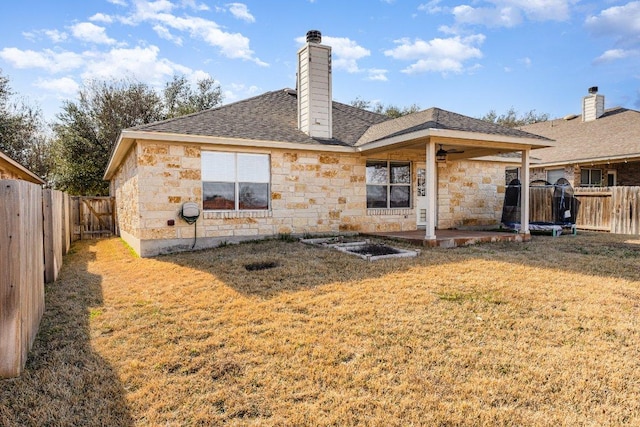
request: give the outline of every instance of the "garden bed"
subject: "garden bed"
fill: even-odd
[[[417,256],[421,252],[418,250],[407,250],[394,247],[381,243],[373,243],[368,239],[360,241],[345,242],[343,236],[333,236],[335,237],[304,239],[301,240],[303,243],[333,248],[339,251],[358,256],[366,260],[371,261],[390,258],[413,257]]]

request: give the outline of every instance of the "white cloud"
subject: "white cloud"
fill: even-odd
[[[519,62],[525,66],[526,68],[530,68],[532,64],[532,62],[530,58],[528,57],[524,57],[518,60],[518,62]]]
[[[71,78],[67,77],[62,78],[45,80],[47,79],[39,79],[33,84],[37,87],[57,93],[60,98],[67,98],[65,97],[76,95],[78,91],[80,86],[76,81]]]
[[[593,33],[597,35],[609,35],[619,37],[631,37],[637,39],[640,34],[640,1],[634,1],[622,6],[617,6],[602,10],[598,16],[591,16],[586,19],[585,24],[588,29]]]
[[[393,49],[386,50],[384,54],[395,59],[414,61],[410,66],[401,71],[405,73],[412,74],[424,72],[439,72],[444,73],[451,72],[460,73],[465,71],[465,62],[482,57],[482,53],[478,47],[485,41],[485,35],[477,34],[466,37],[458,36],[444,39],[438,38],[427,41],[419,39],[411,40],[407,38],[394,41],[398,46]],[[467,71],[472,69],[467,67]]]
[[[567,21],[570,17],[570,6],[578,0],[489,0],[484,2],[472,2],[473,6],[465,4],[454,7],[452,11],[457,25],[480,25],[490,27],[513,27],[522,23],[525,18],[532,21]]]
[[[124,0],[106,0],[110,3],[116,5],[123,6],[127,6],[127,2]]]
[[[441,0],[432,0],[428,2],[423,4],[420,4],[417,9],[420,11],[426,12],[430,14],[435,14],[443,11],[443,8],[440,6]]]
[[[181,37],[177,36],[175,36],[165,27],[161,25],[158,24],[153,26],[153,30],[158,34],[158,36],[166,40],[174,42],[177,45],[182,46],[183,42]]]
[[[187,7],[197,11],[206,11],[210,10],[209,6],[203,3],[198,3],[194,0],[182,0],[181,3],[182,7]]]
[[[126,76],[130,76],[153,85],[159,85],[175,74],[183,74],[188,75],[193,71],[189,68],[158,57],[159,48],[153,45],[145,47],[125,48],[115,48],[106,53],[88,52],[85,56],[87,60],[81,77],[85,80],[95,79],[104,80]]]
[[[602,63],[625,59],[631,57],[637,56],[640,49],[640,1],[632,1],[625,5],[612,7],[602,10],[598,16],[589,16],[585,21],[585,26],[593,35],[600,36],[606,36],[615,38],[618,48],[605,51],[603,54],[594,60],[595,63]]]
[[[16,48],[5,48],[0,51],[0,57],[10,63],[15,67],[20,69],[35,68],[41,68],[54,73],[72,70],[82,67],[83,62],[82,55],[72,52],[55,52],[48,49],[38,52],[31,50],[23,50]]]
[[[354,41],[344,37],[340,37],[322,36],[322,44],[331,46],[332,50],[332,67],[338,70],[342,69],[350,73],[355,73],[360,71],[357,61],[365,57],[370,56],[371,52],[367,49],[359,45]],[[301,45],[306,43],[306,36],[300,36],[295,39],[296,42]]]
[[[159,0],[152,2],[137,0],[135,4],[137,10],[131,15],[120,20],[124,23],[130,25],[136,25],[142,22],[149,22],[155,24],[159,24],[168,30],[171,29],[188,33],[193,38],[202,40],[212,46],[217,47],[222,55],[232,59],[242,59],[252,61],[261,66],[268,66],[268,64],[255,57],[249,46],[249,39],[241,34],[223,31],[218,24],[213,21],[198,17],[190,16],[177,16],[169,12],[176,6],[166,0]]]
[[[519,10],[513,7],[493,8],[476,8],[466,5],[462,5],[453,8],[452,12],[458,24],[483,25],[489,27],[513,27],[522,23],[522,17]]]
[[[388,79],[386,75],[388,72],[388,70],[382,69],[368,69],[367,71],[368,75],[367,80],[374,81],[388,81]]]
[[[97,13],[88,18],[89,20],[94,22],[111,23],[113,22],[113,18],[109,15],[108,15],[101,13]]]
[[[89,22],[82,22],[71,26],[70,29],[74,37],[80,40],[87,42],[99,44],[115,44],[116,40],[109,37],[106,34],[105,28],[101,27]]]
[[[249,11],[246,5],[242,3],[231,3],[227,5],[229,11],[235,18],[243,20],[247,22],[251,23],[255,22],[255,18]]]
[[[615,49],[611,49],[606,51],[600,56],[594,60],[594,63],[604,63],[611,62],[628,58],[633,57],[640,56],[640,51],[636,50]]]

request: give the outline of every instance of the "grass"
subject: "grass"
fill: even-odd
[[[279,239],[148,259],[135,258],[123,243],[116,239],[77,243],[66,259],[59,281],[46,287],[46,311],[24,375],[17,379],[0,381],[0,426],[59,426],[82,425],[136,426],[258,425],[279,426],[302,425],[358,425],[381,426],[435,425],[610,426],[640,425],[640,243],[627,237],[585,233],[577,236],[535,236],[530,243],[487,244],[464,248],[423,250],[419,257],[368,262],[336,251]],[[273,265],[268,269],[246,269],[247,265]]]

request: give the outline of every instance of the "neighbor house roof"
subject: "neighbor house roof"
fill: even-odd
[[[252,98],[185,116],[148,124],[124,130],[121,134],[105,172],[105,179],[110,179],[135,139],[147,139],[217,144],[231,144],[248,146],[281,147],[305,149],[319,149],[337,151],[360,151],[385,149],[399,143],[405,143],[432,136],[460,140],[471,140],[493,143],[493,149],[500,147],[508,151],[523,147],[534,148],[550,146],[549,139],[520,130],[511,129],[487,122],[436,108],[432,108],[394,119],[387,116],[337,102],[332,103],[333,138],[329,139],[312,138],[298,128],[298,109],[297,92],[291,88],[266,93]]]
[[[0,169],[5,169],[11,174],[23,180],[42,185],[46,182],[28,169],[17,162],[1,151],[0,152]]]
[[[540,164],[549,166],[573,163],[581,163],[611,161],[640,158],[640,112],[620,107],[606,109],[601,118],[583,123],[581,115],[571,115],[564,119],[558,119],[527,125],[520,128],[525,131],[538,134],[555,140],[557,146],[536,150],[535,156],[540,159]]]

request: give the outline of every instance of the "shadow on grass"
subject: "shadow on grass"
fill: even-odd
[[[101,277],[87,271],[87,264],[95,258],[95,252],[90,251],[90,244],[83,242],[75,244],[67,256],[58,281],[45,287],[45,310],[38,334],[29,355],[25,371],[18,379],[0,380],[0,425],[5,426],[126,426],[134,425],[124,398],[124,390],[116,374],[107,362],[91,349],[89,321],[92,307],[102,305]]]
[[[640,260],[640,240],[633,241],[634,236],[623,236],[604,233],[581,233],[576,236],[533,236],[530,242],[487,243],[450,249],[444,248],[422,248],[422,255],[417,258],[407,258],[370,262],[331,249],[309,246],[298,243],[273,240],[260,241],[193,252],[188,252],[157,257],[159,261],[167,262],[211,273],[232,288],[243,294],[268,298],[280,293],[308,289],[337,282],[345,282],[371,279],[419,266],[458,264],[467,260],[477,259],[498,261],[503,263],[589,275],[630,280],[640,280],[640,269],[636,268]],[[396,240],[391,240],[391,246],[410,248],[416,247]],[[269,269],[256,269],[255,265],[270,265]]]
[[[258,241],[198,251],[159,256],[158,260],[210,273],[235,290],[243,294],[269,298],[284,292],[291,292],[313,288],[338,282],[356,281],[383,276],[403,266],[410,266],[410,262],[398,259],[369,262],[354,255],[346,254],[333,249],[307,245],[298,242],[274,240],[258,240]]]

